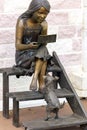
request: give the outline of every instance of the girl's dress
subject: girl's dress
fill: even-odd
[[[40,58],[45,61],[49,61],[47,60],[51,59],[51,56],[50,56],[46,46],[44,45],[39,46],[37,49],[18,50],[16,50],[15,61],[16,59],[16,66],[21,67],[27,69],[28,69],[28,73],[30,70],[31,75],[34,71],[35,61],[36,58]],[[32,42],[37,42],[38,38],[38,35],[42,34],[41,33],[42,28],[41,25],[31,28],[32,27],[27,27],[26,23],[24,23],[24,30],[22,39],[22,43],[24,44],[28,44]]]

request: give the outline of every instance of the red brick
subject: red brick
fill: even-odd
[[[15,41],[15,30],[9,28],[8,30],[0,30],[0,44],[3,44],[1,43],[5,44],[6,43],[7,44],[16,42]]]
[[[79,65],[81,64],[81,54],[68,54],[66,55],[65,53],[64,55],[60,55],[59,57],[61,61],[61,62],[64,66],[68,66]]]
[[[52,12],[48,15],[47,20],[49,24],[58,25],[63,25],[68,24],[68,13],[66,13],[62,12],[64,13],[60,12],[62,13]]]
[[[60,26],[59,28],[58,37],[62,39],[63,38],[71,38],[75,36],[76,32],[76,27],[74,26]]]
[[[0,66],[3,68],[7,67],[11,67],[15,64],[15,60],[10,58],[7,59],[3,58],[3,60],[0,60]]]
[[[15,44],[14,43],[12,44],[0,44],[0,60],[3,59],[4,61],[4,58],[8,59],[9,58],[13,58],[15,55]]]
[[[76,1],[72,0],[55,0],[55,3],[53,0],[49,0],[50,4],[51,4],[51,8],[54,9],[72,9],[81,8],[81,0],[74,0]]]
[[[19,15],[20,14],[0,14],[0,28],[13,27],[15,27],[17,19]]]
[[[4,0],[0,0],[0,12],[1,14],[4,10]],[[0,17],[0,19],[1,19],[1,18]]]
[[[82,47],[82,39],[81,38],[79,39],[73,39],[72,42],[73,40],[72,49],[75,51],[81,51]]]

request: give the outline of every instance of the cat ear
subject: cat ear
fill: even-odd
[[[47,73],[46,77],[47,76],[51,76],[51,75]]]
[[[51,76],[51,75],[47,73],[47,74],[42,77],[45,79],[46,79],[46,78]]]

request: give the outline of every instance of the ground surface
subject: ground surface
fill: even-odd
[[[24,122],[25,121],[34,120],[37,119],[35,120],[40,119],[44,119],[46,115],[45,111],[45,107],[43,106],[39,107],[35,107],[31,108],[20,109],[20,123]],[[0,130],[24,130],[24,128],[22,126],[18,128],[14,127],[12,124],[12,111],[10,111],[10,118],[8,119],[6,119],[2,116],[2,112],[0,112]],[[72,114],[72,111],[68,105],[69,104],[65,104],[64,108],[59,111],[59,115],[60,117],[63,116],[67,116]],[[60,130],[81,130],[81,128],[77,126],[72,126],[74,127],[63,128],[57,129]],[[81,100],[81,101],[84,107],[85,111],[87,111],[87,100],[85,99]]]

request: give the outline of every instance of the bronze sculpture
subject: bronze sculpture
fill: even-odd
[[[58,100],[57,96],[55,92],[56,90],[55,85],[58,81],[59,78],[56,76],[54,77],[48,74],[45,76],[44,75],[45,87],[43,91],[43,93],[45,100],[47,103],[46,109],[47,115],[46,120],[45,118],[46,121],[52,119],[58,119],[59,118],[58,115],[59,109],[63,108],[63,107],[65,103],[64,101],[61,105],[59,99]]]
[[[38,35],[47,35],[47,24],[46,20],[45,20],[47,16],[50,11],[50,5],[48,1],[46,0],[32,0],[27,11],[25,12],[20,16],[19,17],[17,21],[16,30],[16,61],[16,65],[25,69],[28,69],[28,73],[29,72],[34,75],[33,76],[32,81],[30,87],[31,90],[37,90],[37,80],[39,84],[39,90],[42,90],[44,86],[44,82],[43,77],[46,73],[46,69],[47,69],[48,62],[51,58],[47,49],[46,44],[39,46],[37,41],[38,39]]]
[[[55,95],[54,91],[51,90],[51,88],[49,92],[48,92],[46,88],[44,92],[44,88],[46,87],[45,81],[44,83],[44,78],[43,78],[46,74],[47,67],[52,66],[53,68],[55,64],[54,63],[51,56],[50,55],[46,46],[47,43],[41,44],[38,43],[38,36],[43,35],[47,35],[47,23],[46,18],[48,14],[50,11],[50,5],[48,1],[46,0],[32,0],[27,11],[25,12],[20,16],[19,17],[17,21],[16,28],[16,40],[15,44],[16,48],[16,66],[21,67],[23,68],[21,69],[27,69],[29,73],[33,74],[33,77],[30,85],[30,89],[34,91],[37,90],[37,80],[39,84],[39,89],[38,89],[41,93],[45,92],[45,99],[47,103],[48,103],[47,108],[50,106],[50,107],[54,107],[52,106],[48,105],[50,104],[50,100],[48,99],[49,93],[54,93],[52,94],[54,95],[50,98],[54,98],[52,99],[57,102],[57,98]],[[60,107],[58,103],[58,108],[56,114],[56,118],[57,116],[57,112]],[[52,104],[53,106],[53,101]]]

